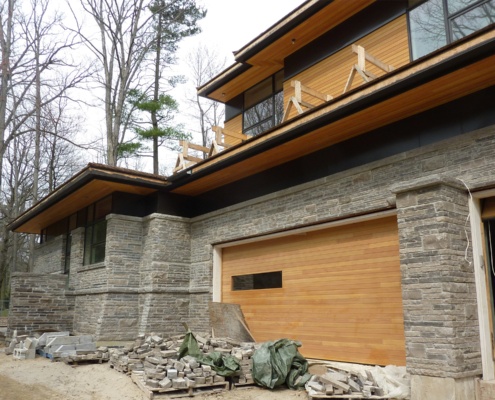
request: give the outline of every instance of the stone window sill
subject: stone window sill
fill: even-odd
[[[85,265],[78,267],[76,271],[77,273],[89,271],[97,269],[101,269],[106,267],[104,262],[100,262],[98,263],[87,265]]]

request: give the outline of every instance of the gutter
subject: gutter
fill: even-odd
[[[172,183],[170,190],[192,182],[210,174],[217,172],[227,167],[250,158],[258,154],[281,145],[304,135],[309,132],[351,115],[361,110],[372,106],[442,76],[495,54],[495,37],[487,41],[474,46],[464,51],[454,55],[407,78],[349,103],[338,109],[314,119],[307,123],[296,127],[285,133],[274,137],[225,159],[203,168],[193,173],[192,170],[212,159],[200,162],[177,174],[167,178]],[[445,47],[441,50],[411,63],[369,83],[371,85],[412,67],[447,50]],[[329,105],[325,103],[306,112],[285,123],[292,123],[299,118],[306,118],[313,113],[317,112]],[[270,133],[284,125],[282,124],[256,137],[261,137]],[[232,151],[246,144],[241,143],[224,151]],[[361,87],[347,93],[347,97],[366,86]],[[452,47],[456,47],[460,42],[456,42]],[[479,32],[484,34],[488,29]],[[343,98],[339,97],[336,101]]]

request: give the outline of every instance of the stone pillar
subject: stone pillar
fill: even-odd
[[[468,195],[465,187],[460,181],[434,176],[427,179],[410,182],[395,187],[399,231],[406,348],[407,371],[412,375],[412,400],[429,399],[444,400],[473,400],[475,378],[481,374],[481,359],[475,283],[470,242],[470,233],[468,217]]]
[[[185,332],[181,322],[188,322],[190,301],[190,284],[189,280],[190,262],[190,232],[189,219],[180,217],[158,214],[153,214],[145,219],[143,230],[143,256],[140,271],[140,314],[139,333],[150,333],[155,331],[169,335]]]

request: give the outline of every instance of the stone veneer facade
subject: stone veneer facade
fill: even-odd
[[[413,150],[191,219],[155,214],[142,218],[108,215],[106,259],[104,263],[87,266],[82,266],[83,231],[80,227],[72,233],[71,267],[68,293],[74,297],[73,332],[94,334],[100,339],[132,339],[136,334],[155,331],[172,334],[184,331],[181,322],[187,322],[192,329],[208,330],[208,303],[212,297],[213,244],[335,219],[342,219],[396,207],[398,219],[407,359],[408,370],[418,382],[413,386],[413,399],[420,399],[431,386],[445,387],[459,399],[464,398],[461,393],[473,393],[474,379],[481,374],[481,358],[476,293],[469,236],[467,186],[472,190],[495,185],[495,127],[491,126],[468,134]]]

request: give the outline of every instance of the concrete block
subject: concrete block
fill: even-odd
[[[176,389],[184,389],[188,388],[188,386],[187,381],[183,378],[175,378],[177,379],[172,379],[172,387]]]
[[[167,370],[167,377],[172,380],[175,379],[177,379],[178,375],[178,371],[176,369],[172,368],[168,369]]]
[[[63,331],[61,332],[46,332],[41,335],[38,340],[38,346],[46,346],[47,342],[48,339],[59,336],[69,336],[70,334],[71,333],[67,331]]]
[[[93,343],[85,343],[77,344],[75,345],[75,349],[78,351],[96,351],[96,343],[92,342]]]
[[[177,358],[178,356],[178,355],[177,351],[173,350],[163,350],[159,352],[163,358]]]
[[[198,385],[205,384],[206,382],[206,378],[202,376],[196,376],[195,381]]]
[[[172,381],[168,378],[167,377],[163,379],[158,383],[161,388],[163,389],[167,389],[172,387]]]

